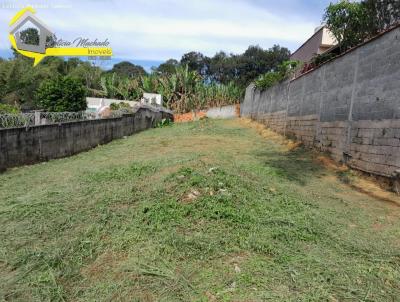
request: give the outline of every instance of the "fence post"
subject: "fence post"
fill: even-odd
[[[35,127],[36,125],[40,125],[41,123],[41,112],[39,111],[35,111],[34,114],[34,123]]]

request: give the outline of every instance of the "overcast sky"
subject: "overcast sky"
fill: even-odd
[[[265,49],[277,44],[287,47],[293,51],[313,33],[315,27],[321,24],[324,8],[329,4],[330,0],[134,0],[130,1],[116,0],[82,0],[22,1],[0,0],[0,49],[2,53],[10,47],[7,37],[9,21],[20,8],[29,3],[37,9],[36,16],[47,24],[56,34],[58,38],[73,39],[80,37],[103,40],[106,38],[110,41],[116,58],[132,60],[151,60],[158,61],[173,58],[179,59],[186,52],[195,50],[211,56],[221,49],[229,53],[241,53],[250,45],[259,45]]]

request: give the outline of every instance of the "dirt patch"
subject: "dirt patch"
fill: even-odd
[[[237,117],[240,117],[240,104],[236,104],[235,109],[235,113]]]
[[[357,176],[353,178],[352,182],[348,184],[354,189],[362,193],[386,202],[392,203],[400,207],[400,196],[394,193],[388,191],[381,187],[380,183],[375,182],[369,178],[359,173],[356,173]]]
[[[201,193],[197,190],[193,189],[191,190],[181,198],[181,201],[184,203],[190,203],[195,201],[195,200],[201,196]]]
[[[286,151],[292,151],[304,145],[300,142],[292,140],[281,135],[267,128],[262,124],[246,118],[245,118],[238,119],[242,125],[253,128],[254,129],[264,138],[272,141],[281,145],[285,147]]]
[[[174,122],[179,123],[186,122],[190,122],[206,117],[206,112],[204,111],[200,111],[195,113],[193,112],[191,112],[183,114],[175,114],[174,117]]]
[[[325,177],[326,180],[333,181],[339,180],[346,185],[349,186],[358,192],[380,200],[391,203],[397,206],[400,206],[400,197],[396,194],[390,191],[390,182],[387,178],[371,176],[360,171],[354,170],[343,164],[338,163],[327,156],[321,155],[316,157],[316,162],[322,165],[329,170],[336,172],[336,177]]]
[[[228,264],[233,265],[239,265],[246,261],[246,260],[250,258],[250,256],[249,252],[239,252],[241,253],[232,254],[228,256],[227,255],[226,261]]]
[[[329,169],[332,170],[339,172],[349,171],[348,170],[350,169],[348,167],[342,164],[340,164],[336,162],[332,159],[327,156],[322,155],[318,155],[316,158],[316,161],[320,164]]]

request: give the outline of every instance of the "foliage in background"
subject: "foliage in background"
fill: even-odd
[[[325,12],[324,18],[328,27],[337,40],[340,47],[345,50],[362,42],[366,35],[365,28],[365,20],[367,16],[361,5],[357,2],[351,2],[346,0],[342,0],[336,4],[330,4]]]
[[[162,128],[166,127],[171,126],[173,125],[173,121],[170,119],[168,118],[164,118],[166,119],[163,119],[159,122],[157,123],[155,128]]]
[[[251,46],[242,54],[228,54],[221,51],[210,57],[194,51],[184,54],[180,60],[170,59],[153,70],[152,74],[147,74],[143,68],[128,62],[122,62],[114,65],[113,69],[106,71],[88,62],[84,62],[77,58],[66,59],[49,57],[36,67],[32,67],[32,61],[14,51],[14,58],[7,60],[0,60],[0,102],[12,105],[24,110],[37,109],[38,102],[33,101],[41,83],[60,77],[68,77],[77,81],[87,92],[88,96],[133,100],[140,100],[144,92],[162,93],[166,105],[170,108],[182,112],[198,108],[222,105],[238,102],[243,96],[244,88],[257,79],[257,85],[263,89],[267,88],[288,76],[282,74],[279,69],[282,63],[289,60],[290,52],[287,48],[275,45],[269,49],[264,49],[258,46]],[[340,43],[341,52],[362,42],[379,32],[388,28],[400,21],[400,0],[366,0],[359,2],[351,2],[347,0],[342,0],[335,4],[331,4],[326,10],[324,18],[328,26]],[[36,43],[38,34],[37,29],[28,28],[21,33],[26,43]],[[312,64],[314,66],[331,59],[333,55],[316,57]],[[49,43],[56,37],[50,37]]]
[[[277,83],[283,80],[282,75],[278,72],[268,72],[268,73],[261,75],[255,82],[255,86],[257,89],[264,90],[269,88],[273,86]]]
[[[138,65],[133,64],[127,61],[123,61],[114,65],[113,67],[108,73],[112,74],[114,73],[120,76],[132,78],[134,77],[146,75],[147,74],[143,67]]]
[[[152,68],[155,73],[163,75],[169,75],[175,73],[176,68],[179,66],[179,62],[175,59],[170,59],[165,62],[161,64],[157,67],[154,67]]]
[[[375,33],[386,29],[400,22],[400,1],[396,0],[365,0],[361,3],[369,13],[369,17],[367,20],[371,33]]]
[[[126,102],[122,102],[120,103],[111,103],[110,105],[110,109],[113,110],[131,110],[131,106],[127,103]]]
[[[1,104],[0,102],[0,114],[16,114],[20,112],[19,108],[16,107],[11,105],[5,104]]]
[[[88,62],[84,62],[77,58],[73,58],[66,60],[56,57],[47,57],[37,66],[33,68],[32,60],[14,52],[14,58],[6,60],[0,60],[0,98],[1,102],[19,107],[25,110],[37,109],[37,102],[35,102],[35,95],[41,83],[59,77],[63,77],[67,76],[74,79],[89,91],[89,95],[97,96],[96,92],[101,90],[100,81],[101,76],[104,71]]]
[[[105,97],[124,100],[140,101],[144,93],[156,93],[163,95],[164,106],[177,112],[182,113],[209,107],[213,107],[238,103],[243,95],[243,90],[231,82],[225,85],[212,82],[207,83],[201,75],[197,72],[192,70],[187,66],[178,65],[172,73],[172,69],[168,74],[160,73],[155,73],[131,79],[118,76],[117,74],[106,74],[101,79],[101,83],[102,89],[101,94]]]
[[[318,66],[334,58],[337,54],[336,54],[332,52],[328,52],[326,53],[320,54],[316,56],[312,59],[312,62],[313,66]]]
[[[255,81],[255,87],[258,89],[263,90],[267,89],[271,87],[279,82],[291,77],[291,76],[296,69],[300,67],[300,62],[298,61],[292,60],[291,60],[283,62],[280,66],[279,64],[277,71],[272,71],[262,75]]]
[[[37,103],[39,107],[51,112],[76,112],[86,110],[87,106],[86,99],[86,90],[78,80],[70,77],[60,77],[62,76],[42,82],[36,94]]]
[[[289,60],[290,56],[290,52],[287,48],[276,45],[269,49],[264,49],[258,46],[251,46],[242,54],[228,54],[222,51],[218,52],[212,57],[208,57],[199,52],[191,52],[184,54],[179,63],[177,60],[171,59],[166,62],[153,70],[157,73],[165,75],[172,74],[176,67],[187,65],[190,71],[196,71],[206,82],[226,85],[233,82],[237,86],[243,89],[247,86],[260,75],[277,69],[280,64],[284,61]]]
[[[163,95],[165,105],[169,108],[179,113],[183,113],[193,110],[197,110],[205,108],[233,104],[240,102],[244,91],[231,82],[225,85],[213,82],[207,83],[198,72],[190,70],[188,66],[178,66],[174,74],[167,76],[149,76],[142,79],[144,92],[155,92]]]
[[[367,39],[386,29],[400,21],[400,1],[396,0],[366,0],[359,2],[354,2],[347,0],[342,0],[335,4],[331,3],[325,11],[324,20],[330,30],[338,41],[340,48],[342,52],[363,42]]]
[[[24,110],[38,109],[39,101],[35,101],[42,83],[60,77],[68,77],[77,81],[87,92],[87,96],[139,101],[145,92],[162,94],[166,106],[179,112],[186,112],[194,109],[238,103],[243,96],[245,87],[261,74],[271,71],[276,70],[281,63],[289,58],[289,49],[276,45],[269,49],[265,50],[258,46],[250,46],[245,53],[236,55],[220,52],[212,57],[208,57],[198,52],[190,52],[182,56],[181,60],[170,59],[158,67],[153,69],[151,74],[147,74],[143,68],[126,61],[115,64],[110,71],[105,71],[89,62],[85,62],[77,58],[71,58],[67,60],[55,57],[45,58],[38,66],[33,67],[31,59],[25,57],[14,51],[14,58],[6,60],[0,60],[0,102],[17,106]],[[38,33],[36,29],[27,29],[24,35],[25,42],[34,43],[37,39]]]

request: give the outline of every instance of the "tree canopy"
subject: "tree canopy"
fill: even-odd
[[[347,0],[341,0],[336,4],[331,3],[327,8],[324,15],[324,19],[327,25],[337,40],[342,51],[346,50],[363,42],[367,39],[397,23],[400,22],[400,0],[366,0],[359,2],[355,2]]]
[[[188,66],[190,71],[195,71],[204,78],[206,82],[222,84],[227,84],[232,82],[243,88],[247,86],[261,74],[276,70],[283,62],[289,60],[290,56],[290,51],[286,48],[282,47],[278,45],[274,45],[271,49],[264,49],[258,46],[251,46],[242,54],[228,54],[222,51],[218,52],[214,56],[208,57],[199,52],[190,52],[183,55],[179,63],[175,60],[169,60],[158,67],[155,71],[168,74],[178,66]]]
[[[51,112],[76,112],[86,110],[87,106],[86,99],[86,90],[78,80],[70,77],[60,77],[62,76],[46,80],[41,83],[36,93],[37,105],[41,108]]]
[[[108,72],[111,73],[115,73],[120,76],[124,76],[132,78],[134,77],[141,76],[146,74],[146,72],[142,66],[136,65],[132,63],[127,61],[123,61],[114,65],[112,69]]]
[[[179,62],[177,60],[173,59],[170,59],[165,62],[159,65],[159,67],[152,69],[157,73],[162,74],[169,75],[173,74],[178,66],[179,66]]]

